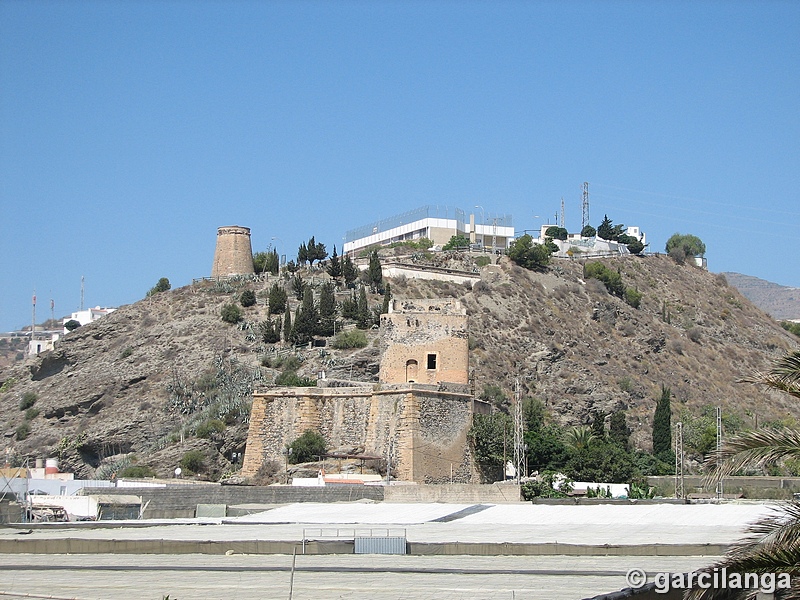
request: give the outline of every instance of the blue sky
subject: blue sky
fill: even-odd
[[[176,287],[210,274],[217,226],[237,224],[251,227],[254,252],[273,244],[291,257],[310,236],[340,250],[345,230],[430,203],[513,215],[517,231],[536,228],[565,201],[567,229],[581,229],[581,184],[590,183],[590,224],[597,226],[605,213],[616,223],[641,226],[655,251],[675,232],[697,234],[706,244],[710,271],[737,271],[800,288],[795,238],[800,225],[800,3],[794,2],[113,2],[1,1],[0,14],[0,332],[29,324],[32,292],[37,290],[37,321],[47,318],[52,297],[57,318],[79,308],[81,276],[85,276],[86,306],[134,303],[163,276]]]

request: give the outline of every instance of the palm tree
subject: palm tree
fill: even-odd
[[[736,573],[776,574],[778,582],[790,580],[790,588],[780,587],[775,590],[775,599],[800,599],[800,502],[792,501],[777,507],[773,513],[748,526],[748,535],[734,544],[720,562],[704,570],[710,572],[721,572],[724,567],[729,574]],[[776,430],[760,430],[744,433],[726,443],[719,454],[711,456],[708,465],[710,469],[709,481],[715,483],[727,475],[747,467],[761,467],[787,458],[800,457],[800,430],[787,428]],[[794,351],[777,361],[771,370],[765,373],[758,372],[740,381],[764,385],[800,399],[800,351]],[[686,595],[690,600],[744,600],[756,597],[757,589],[701,589],[696,587]]]

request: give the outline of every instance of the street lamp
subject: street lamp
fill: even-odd
[[[482,206],[480,205],[475,205],[475,208],[480,208],[482,217],[481,220],[481,226],[485,225],[485,219],[484,210]],[[484,238],[483,231],[482,229],[481,238],[481,249],[483,249],[484,243]]]

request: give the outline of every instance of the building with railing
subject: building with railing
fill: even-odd
[[[469,238],[471,244],[493,249],[506,249],[514,238],[514,231],[511,215],[494,215],[481,210],[477,219],[475,214],[466,215],[465,211],[456,207],[428,205],[366,225],[347,231],[345,239],[344,252],[352,255],[367,247],[388,245],[395,242],[410,241],[426,238],[432,241],[434,245],[444,246],[453,236],[462,235]]]

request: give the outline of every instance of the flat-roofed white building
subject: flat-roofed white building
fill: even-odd
[[[487,248],[506,249],[514,238],[514,231],[511,215],[495,215],[481,211],[476,218],[474,213],[467,216],[464,210],[455,207],[437,206],[430,205],[350,230],[346,234],[343,252],[351,255],[371,246],[382,246],[396,242],[426,238],[432,241],[434,245],[445,245],[453,236],[461,234],[469,238],[471,243]]]
[[[82,326],[90,323],[115,311],[117,308],[102,308],[99,306],[71,313],[70,317],[63,318],[63,325],[72,320],[77,321]],[[64,331],[65,335],[68,331],[65,326]]]

